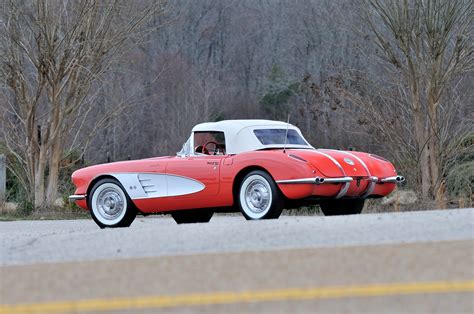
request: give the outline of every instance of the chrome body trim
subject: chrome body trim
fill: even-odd
[[[303,158],[293,154],[288,154],[288,157],[301,162],[308,163],[308,161]]]
[[[343,168],[339,162],[333,157],[327,154],[317,150],[315,150],[313,151],[324,156],[331,160],[340,170],[345,178],[350,178],[351,180],[351,181],[347,181],[345,181],[345,185],[343,186],[339,192],[336,197],[336,199],[342,198],[347,192],[349,188],[350,184],[350,182],[352,181],[352,178],[348,177],[346,177],[346,174]]]
[[[86,199],[87,195],[71,195],[67,198],[69,198],[69,201],[73,201],[82,200]]]
[[[334,151],[339,152],[350,156],[358,161],[363,166],[367,173],[367,174],[370,178],[369,177],[370,182],[368,185],[366,190],[361,197],[364,198],[368,198],[366,197],[370,196],[374,189],[376,184],[379,179],[376,177],[371,175],[370,171],[368,167],[364,161],[359,157],[349,152],[345,151],[331,150]]]
[[[333,178],[324,178],[324,181],[321,183],[349,183],[354,180],[353,179],[352,177],[349,177],[345,176],[347,177]]]
[[[349,152],[345,151],[333,150],[329,150],[332,151],[333,151],[345,154],[350,156],[358,161],[363,166],[366,171],[368,176],[371,177],[371,174],[367,166],[363,160],[359,157]]]
[[[362,198],[367,198],[373,191],[377,182],[380,179],[376,178],[378,177],[372,176],[369,178],[370,182],[365,192],[362,196]]]
[[[346,176],[345,172],[344,172],[343,168],[337,160],[333,157],[325,153],[321,152],[317,150],[315,150],[313,151],[324,156],[331,160],[341,171],[344,176]]]
[[[405,180],[406,179],[402,176],[391,176],[393,177],[388,177],[380,179],[378,182],[381,183],[397,183],[399,184],[404,182]]]
[[[338,199],[342,198],[347,192],[349,188],[350,184],[350,182],[346,182],[345,185],[344,185],[336,196],[335,198]]]
[[[325,178],[316,177],[312,178],[291,179],[287,180],[277,180],[276,183],[279,184],[322,184],[341,183],[349,183],[354,180],[353,179],[352,177],[345,177],[329,178]]]
[[[276,183],[279,184],[318,184],[316,181],[317,178],[302,178],[300,179],[295,179],[281,180],[277,180]]]

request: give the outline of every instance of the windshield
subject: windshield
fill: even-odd
[[[286,144],[301,145],[309,145],[300,134],[296,130],[292,129],[255,129],[254,133],[260,142],[264,145],[270,145],[281,144],[281,145],[285,144],[285,134],[287,134]]]
[[[182,148],[178,153],[177,151],[177,156],[181,157],[185,157],[190,155],[191,153],[191,137],[186,141],[188,142],[184,143]]]

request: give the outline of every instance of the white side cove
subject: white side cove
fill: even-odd
[[[196,193],[204,189],[205,185],[198,181],[191,178],[167,174],[141,173],[112,173],[110,175],[116,178],[122,185],[132,200],[139,199],[155,198],[171,196],[178,196]]]

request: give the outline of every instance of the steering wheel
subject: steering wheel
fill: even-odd
[[[203,145],[203,153],[206,153],[210,155],[208,148],[207,150],[207,145],[212,144],[216,145],[215,146],[214,153],[215,156],[219,149],[223,151],[223,146],[220,144],[214,141],[210,141]]]

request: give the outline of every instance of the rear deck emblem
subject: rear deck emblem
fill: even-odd
[[[352,159],[348,158],[344,158],[344,162],[352,166],[354,165],[354,161]]]

